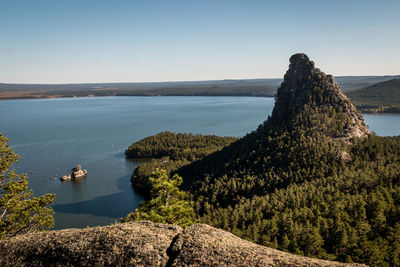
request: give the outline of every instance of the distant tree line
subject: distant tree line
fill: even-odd
[[[213,135],[187,134],[178,134],[170,132],[162,132],[153,136],[147,137],[137,142],[134,142],[125,152],[126,157],[131,158],[152,159],[142,164],[134,170],[131,180],[136,190],[145,196],[150,198],[151,192],[151,185],[149,178],[157,168],[166,170],[168,175],[173,171],[185,165],[203,158],[205,156],[219,150],[237,140],[235,137],[220,137]]]

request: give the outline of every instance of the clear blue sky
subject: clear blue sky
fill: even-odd
[[[311,0],[244,1],[224,0],[145,0],[141,1],[103,0],[25,0],[0,0],[0,83],[55,83],[163,81],[282,77],[287,68],[290,55],[297,52],[305,52],[323,71],[336,75],[379,75],[400,74],[400,0],[349,0],[345,1]]]

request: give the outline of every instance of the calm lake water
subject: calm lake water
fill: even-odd
[[[226,136],[243,136],[264,121],[271,112],[274,104],[274,98],[236,97],[105,97],[101,98],[77,98],[0,101],[0,133],[10,138],[9,142],[21,159],[15,167],[18,173],[25,173],[29,175],[30,186],[37,196],[48,192],[57,194],[53,207],[55,211],[56,229],[71,227],[79,227],[108,224],[117,220],[138,207],[142,197],[135,193],[129,181],[134,168],[141,163],[124,159],[124,150],[133,142],[162,131],[188,132]],[[368,127],[380,135],[400,135],[400,114],[372,115],[364,115]],[[88,172],[87,177],[79,182],[65,182],[49,179],[51,177],[59,178],[77,164],[81,164]]]

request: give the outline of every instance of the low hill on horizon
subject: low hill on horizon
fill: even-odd
[[[359,89],[352,91],[347,93],[347,95],[352,101],[355,104],[364,112],[382,112],[395,111],[400,112],[400,79],[392,79],[387,81],[381,82]]]
[[[273,97],[282,80],[281,78],[271,78],[267,79],[232,79],[220,80],[198,81],[166,82],[146,82],[124,83],[95,83],[61,84],[12,84],[0,83],[0,99],[48,98],[57,97],[71,97],[75,96],[80,97],[91,95],[96,96],[166,96],[264,96]],[[400,75],[396,76],[340,76],[335,79],[345,92],[371,85],[375,83],[384,81],[396,78],[400,78]]]

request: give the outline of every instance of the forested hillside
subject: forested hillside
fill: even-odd
[[[369,131],[360,113],[344,95],[331,76],[323,73],[303,53],[291,56],[289,69],[277,93],[275,106],[271,116],[254,131],[226,147],[190,164],[168,168],[171,174],[177,173],[183,177],[183,189],[189,193],[201,222],[225,229],[239,236],[260,244],[303,255],[346,262],[360,262],[375,266],[400,266],[400,137],[379,137]],[[160,166],[149,163],[146,168],[151,169]]]
[[[349,262],[354,261],[377,266],[400,265],[400,138],[382,138],[369,133],[360,114],[342,93],[331,77],[319,71],[304,54],[293,56],[284,81],[278,90],[276,103],[271,117],[255,131],[222,150],[177,171],[184,179],[184,188],[192,193],[196,210],[202,221],[230,231],[237,235],[261,244],[304,255]]]
[[[397,113],[400,112],[400,79],[391,79],[391,80],[383,82],[378,83],[364,88],[352,91],[347,93],[347,95],[352,101],[361,111],[366,112],[393,112]]]

